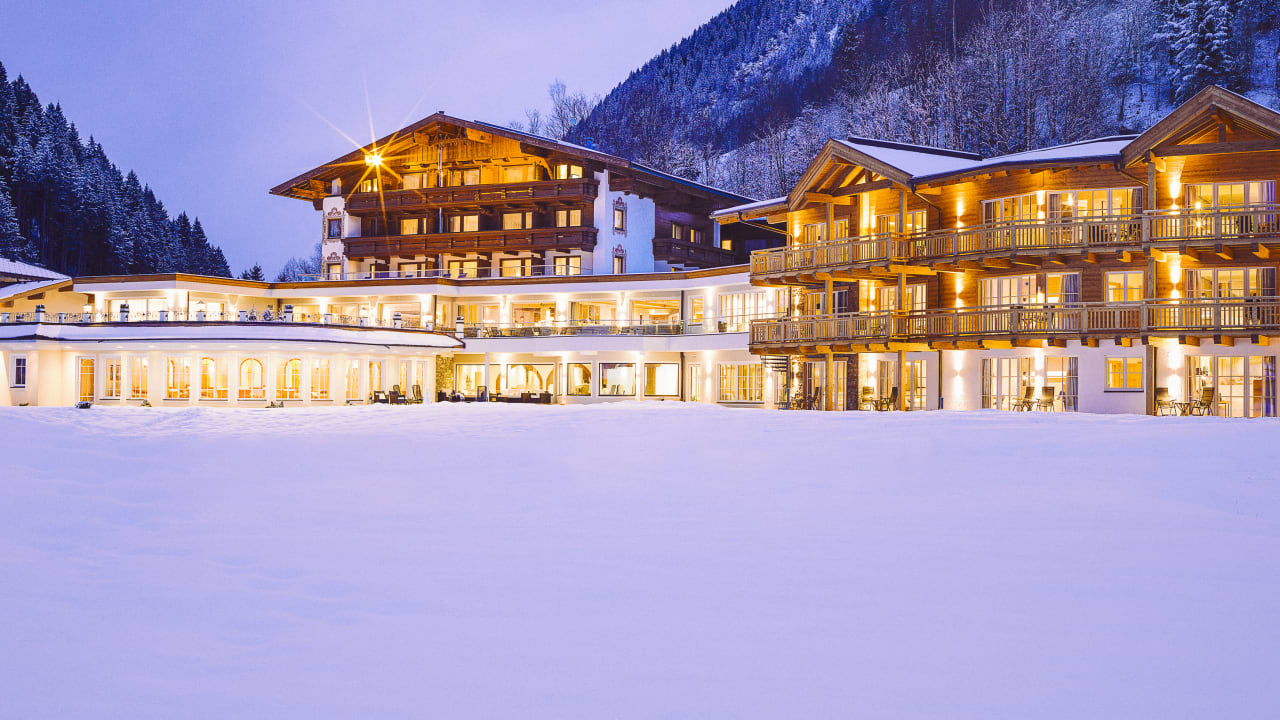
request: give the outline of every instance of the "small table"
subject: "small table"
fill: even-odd
[[[1193,403],[1188,401],[1187,402],[1175,401],[1174,400],[1173,405],[1179,416],[1189,416]]]

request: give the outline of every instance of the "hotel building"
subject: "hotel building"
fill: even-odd
[[[1275,188],[1280,172],[1280,114],[1232,93],[1210,86],[1139,135],[1116,136],[989,159],[957,151],[862,139],[829,141],[787,196],[712,213],[724,226],[751,219],[785,223],[790,235],[786,247],[753,253],[749,272],[753,285],[790,290],[786,316],[752,322],[750,349],[792,367],[793,389],[807,406],[840,409],[877,406],[901,409],[1042,409],[1137,413],[1207,413],[1236,417],[1276,415],[1276,351],[1271,340],[1280,335],[1280,300],[1275,293],[1280,224]]]
[[[1139,135],[1117,136],[1000,157],[866,139],[830,140],[786,197],[754,202],[586,148],[437,114],[275,187],[271,193],[310,202],[319,214],[322,272],[297,282],[271,283],[180,275],[64,278],[10,264],[1,268],[0,323],[0,405],[130,404],[189,405],[342,404],[384,399],[498,399],[571,403],[629,399],[681,400],[761,407],[924,410],[942,408],[1275,416],[1277,358],[1270,339],[1280,336],[1276,273],[1280,248],[1280,114],[1227,91],[1210,87]]]

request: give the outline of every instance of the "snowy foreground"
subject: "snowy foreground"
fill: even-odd
[[[1254,718],[1280,714],[1280,422],[979,413],[877,414],[772,413],[675,404],[562,407],[460,405],[283,410],[0,409],[0,617],[0,717],[864,718]]]

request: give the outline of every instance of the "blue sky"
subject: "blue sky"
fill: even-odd
[[[59,102],[84,136],[95,135],[118,166],[137,170],[174,214],[184,210],[201,219],[212,241],[222,246],[235,272],[258,260],[271,275],[289,256],[306,253],[319,236],[319,219],[308,203],[266,195],[268,188],[351,149],[351,144],[325,121],[362,143],[370,137],[365,87],[376,133],[382,134],[439,109],[463,117],[502,123],[521,117],[526,106],[545,105],[546,84],[559,77],[573,89],[604,94],[632,70],[731,4],[731,0],[623,0],[518,2],[491,0],[466,2],[236,2],[30,2],[6,7],[1,59],[11,77],[22,74],[45,102]]]

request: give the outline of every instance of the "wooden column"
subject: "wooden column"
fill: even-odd
[[[1156,364],[1157,356],[1155,344],[1147,344],[1145,348],[1144,371],[1144,391],[1145,411],[1146,415],[1156,415],[1155,398],[1155,386],[1157,379],[1157,369]]]
[[[825,204],[826,215],[825,220],[826,227],[825,232],[825,238],[828,242],[834,239],[833,235],[834,229],[834,204],[829,202]]]

